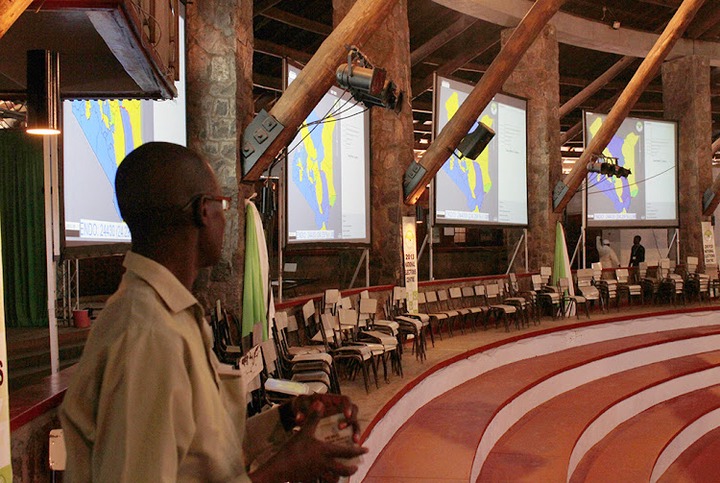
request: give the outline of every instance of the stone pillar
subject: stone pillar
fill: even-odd
[[[186,12],[187,32],[187,114],[188,146],[206,159],[214,169],[222,188],[223,194],[239,200],[227,214],[227,222],[222,259],[215,267],[202,273],[196,283],[195,292],[203,306],[212,307],[217,298],[237,315],[241,315],[241,303],[244,257],[244,198],[246,189],[239,186],[239,135],[253,117],[252,76],[253,38],[252,15],[252,2],[241,0],[206,0],[188,3]]]
[[[559,101],[559,51],[555,27],[549,24],[542,32],[528,50],[512,74],[502,87],[505,92],[527,99],[527,145],[528,167],[527,177],[528,191],[528,251],[530,271],[537,271],[542,266],[552,266],[555,242],[555,225],[560,216],[553,213],[552,195],[554,184],[562,178],[560,147],[560,123],[558,115]],[[512,33],[512,29],[507,29],[502,32],[501,41],[504,46]],[[515,267],[521,266],[524,258],[521,251],[516,260]],[[508,260],[512,255],[513,246],[508,246]],[[518,240],[515,236],[506,238]]]
[[[399,0],[392,12],[378,28],[367,43],[359,48],[375,66],[385,68],[389,77],[404,94],[401,111],[397,113],[378,107],[371,108],[371,167],[370,171],[371,223],[371,285],[402,283],[402,237],[401,230],[402,216],[415,215],[414,207],[407,207],[403,201],[402,178],[407,167],[413,159],[414,140],[412,122],[412,107],[410,101],[410,60],[409,31],[407,13],[407,0]],[[354,4],[356,0],[333,0],[334,24],[338,24]]]
[[[702,194],[712,183],[712,129],[710,79],[710,67],[708,59],[693,55],[665,62],[662,67],[664,115],[666,119],[679,121],[678,132],[678,158],[679,200],[678,213],[680,221],[680,247],[681,263],[685,263],[687,256],[696,256],[703,260],[701,221],[709,221],[709,217],[702,217]]]

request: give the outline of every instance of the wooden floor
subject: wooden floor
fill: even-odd
[[[432,402],[441,406],[424,407],[411,418],[376,461],[364,481],[467,481],[473,455],[482,429],[482,420],[487,417],[488,400],[505,396],[540,368],[545,372],[553,367],[552,359],[560,366],[567,363],[572,354],[564,350],[562,355],[547,356],[543,364],[511,367],[496,372],[494,379],[483,380],[484,387],[464,385]],[[371,386],[370,392],[366,394],[361,380],[341,382],[342,391],[359,404],[361,424],[366,428],[404,386],[420,377],[434,366],[468,351],[518,335],[578,323],[576,317],[554,320],[547,316],[538,326],[507,332],[502,328],[472,331],[449,338],[445,333],[442,341],[436,336],[435,347],[428,347],[426,362],[417,361],[407,350],[403,357],[404,378],[392,376],[389,383],[380,382],[380,387]],[[576,420],[571,417],[560,424],[555,424],[555,419],[542,417],[557,409],[544,407],[523,423],[526,432],[521,431],[500,441],[499,450],[490,457],[479,481],[558,481],[566,479],[561,475],[565,456],[555,461],[543,461],[544,456],[533,455],[528,441],[537,441],[538,436],[551,429],[566,428],[587,423],[581,417]],[[684,306],[657,306],[623,307],[619,310],[612,309],[609,313],[593,312],[590,319],[594,321],[628,315],[639,316],[665,310],[720,306],[720,301],[711,301],[702,305],[695,303]],[[698,454],[694,461],[688,462],[686,471],[673,467],[669,471],[699,472],[699,479],[686,481],[717,481],[715,473],[704,473],[695,462],[708,459],[704,452],[693,448]],[[667,364],[660,364],[652,368],[643,368],[630,377],[650,380],[675,370]],[[596,387],[567,396],[581,403],[588,398],[601,405],[603,400],[593,397],[598,392],[606,392],[610,398],[611,389]],[[720,364],[720,351],[703,359],[693,358],[689,361],[675,361],[683,371],[691,364],[707,365]],[[610,481],[604,476],[602,465],[578,468],[591,481]],[[567,441],[560,437],[553,437],[555,448],[548,451],[559,451]],[[647,343],[654,338],[650,335],[627,343],[636,344]],[[609,343],[607,347],[594,347],[595,351],[618,349],[617,343]],[[581,349],[575,352],[591,358],[592,351]],[[708,436],[705,446],[709,448],[716,442]],[[613,477],[612,481],[648,481],[627,478],[618,480]],[[699,332],[720,331],[720,326]],[[428,438],[428,434],[439,435],[436,439]],[[584,409],[589,405],[579,404]],[[683,458],[692,458],[684,453]]]

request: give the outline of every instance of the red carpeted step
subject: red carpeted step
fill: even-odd
[[[656,459],[666,445],[676,434],[690,423],[710,411],[720,406],[720,386],[714,386],[709,388],[695,391],[656,405],[617,427],[590,451],[580,463],[572,477],[571,482],[644,481],[649,481]]]
[[[682,482],[705,483],[716,483],[720,478],[720,429],[715,429],[699,440],[684,452],[680,456],[667,470],[658,481],[660,483],[675,483]]]
[[[720,326],[676,330],[630,337],[592,344],[506,365],[465,383],[433,400],[415,413],[394,436],[375,461],[364,481],[382,481],[400,478],[450,481],[456,479],[468,480],[476,449],[482,433],[493,415],[504,403],[536,381],[564,368],[615,352],[694,335],[717,333]]]
[[[575,443],[589,423],[606,409],[643,389],[664,381],[690,373],[720,365],[720,351],[706,353],[667,360],[626,371],[597,380],[561,394],[528,413],[499,440],[490,453],[481,472],[481,480],[486,481],[510,480],[559,481],[566,479],[570,457]],[[629,456],[628,464],[638,461],[650,460],[650,472],[655,458],[671,433],[657,451],[645,453],[639,450]],[[650,473],[645,478],[638,479],[630,478],[623,481],[648,481]],[[610,478],[603,481],[620,481]]]

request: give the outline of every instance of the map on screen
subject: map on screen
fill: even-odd
[[[526,101],[501,94],[497,94],[479,116],[478,121],[495,131],[496,135],[482,152],[473,159],[463,156],[456,150],[436,174],[435,218],[437,223],[515,225],[527,225]],[[474,86],[445,78],[438,78],[435,113],[437,130],[441,130],[455,114]],[[477,128],[476,124],[471,131]]]
[[[592,172],[588,173],[587,182],[587,220],[589,226],[673,226],[677,224],[676,153],[676,124],[672,122],[637,118],[626,118],[603,151],[604,156],[617,159],[617,164],[632,171],[627,177],[618,177]],[[602,114],[585,112],[586,145],[596,135],[606,117]]]
[[[289,243],[320,241],[337,242],[369,242],[369,227],[368,134],[368,118],[366,110],[341,89],[333,87],[320,101],[302,124],[296,137],[289,145],[287,161],[287,239]],[[300,72],[299,68],[288,66],[288,83],[292,82]]]

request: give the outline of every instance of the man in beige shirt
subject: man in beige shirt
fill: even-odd
[[[331,481],[356,472],[356,466],[343,463],[342,459],[362,455],[366,450],[358,445],[357,408],[345,397],[329,395],[298,398],[275,409],[246,420],[243,386],[237,378],[218,375],[218,361],[212,350],[212,336],[200,305],[190,291],[200,269],[215,264],[219,260],[225,224],[223,209],[227,205],[210,166],[185,147],[166,143],[147,143],[129,154],[119,167],[115,181],[119,206],[133,236],[133,245],[124,262],[126,270],[120,286],[95,323],[60,411],[68,453],[66,481],[149,481],[308,481],[319,477]],[[315,427],[321,417],[343,411],[347,425],[353,426],[355,446],[326,444],[314,438]]]

